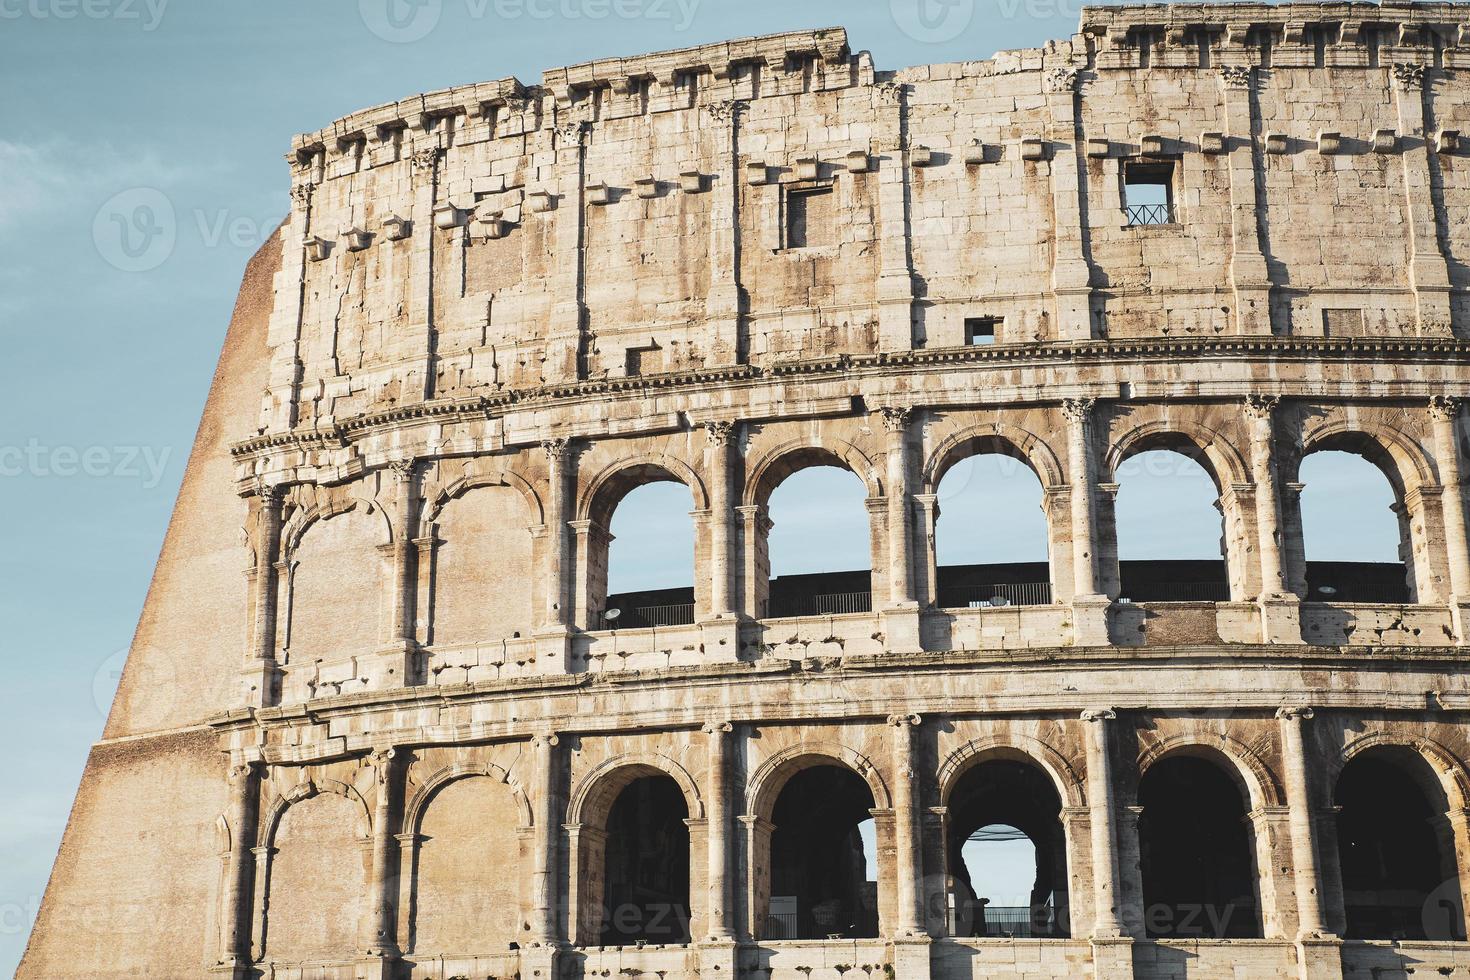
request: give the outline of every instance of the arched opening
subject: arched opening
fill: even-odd
[[[359,802],[333,793],[322,793],[291,805],[283,814],[271,840],[265,927],[265,952],[269,959],[286,962],[347,957],[359,948],[360,915],[367,910],[363,900],[368,884],[363,858],[365,815]]]
[[[423,812],[417,834],[416,860],[412,869],[413,899],[410,911],[410,949],[418,953],[448,953],[469,949],[504,951],[521,938],[521,889],[528,876],[523,871],[519,830],[523,821],[514,790],[505,782],[481,775],[455,780],[437,791]]]
[[[522,494],[512,486],[491,485],[473,488],[446,503],[433,525],[432,587],[430,593],[431,643],[441,646],[529,637],[535,625],[533,533],[534,517]],[[506,569],[524,570],[524,574],[505,574]],[[490,553],[496,557],[493,563],[485,560]]]
[[[1347,447],[1365,445],[1339,441],[1308,455],[1301,463],[1301,522],[1306,561],[1307,598],[1316,601],[1402,603],[1413,601],[1412,569],[1405,558],[1412,554],[1408,516],[1391,481],[1385,475],[1386,459],[1373,460]]]
[[[1132,455],[1118,466],[1115,473],[1118,489],[1114,512],[1120,597],[1133,602],[1217,602],[1231,599],[1225,531],[1218,487],[1202,453],[1191,444],[1173,439]]]
[[[1246,796],[1235,780],[1216,762],[1196,757],[1176,755],[1151,764],[1139,783],[1138,800],[1141,810],[1138,828],[1144,907],[1144,924],[1149,938],[1260,938],[1255,862]]]
[[[960,777],[949,797],[949,828],[946,851],[949,873],[946,885],[950,935],[964,937],[1065,937],[1070,932],[1065,833],[1060,818],[1062,802],[1049,776],[1035,764],[1011,759],[992,759],[975,764]]]
[[[380,516],[368,513],[361,503],[347,510],[312,522],[289,554],[287,615],[278,618],[278,643],[289,651],[291,664],[344,659],[380,643],[383,629],[381,596],[384,566],[379,547],[387,541],[386,527]]]
[[[772,617],[808,616],[872,611],[872,531],[867,508],[867,492],[862,480],[850,471],[826,461],[808,461],[805,466],[785,477],[769,496],[768,513],[771,524],[766,542],[770,573],[768,615]]]
[[[691,490],[662,467],[640,466],[623,471],[598,496],[587,535],[591,549],[588,566],[590,629],[621,629],[684,625],[695,622],[696,597],[694,505]]]
[[[1052,601],[1047,522],[1041,482],[1030,466],[1003,444],[982,443],[975,454],[959,460],[945,471],[936,488],[935,555],[937,566],[937,604],[944,608],[1046,604]]]
[[[1433,771],[1421,756],[1407,748],[1383,747],[1366,751],[1349,761],[1338,778],[1334,798],[1337,808],[1337,842],[1346,924],[1346,939],[1403,940],[1465,940],[1464,921],[1453,840],[1446,816],[1448,804]]]
[[[603,864],[602,946],[633,945],[641,941],[656,944],[683,944],[689,941],[690,846],[687,803],[677,782],[664,773],[636,777],[620,791],[608,813]]]
[[[820,764],[797,772],[783,786],[772,812],[769,896],[765,918],[760,930],[762,939],[821,939],[829,937],[870,938],[878,936],[877,876],[872,811],[875,802],[868,784],[848,767],[832,764]]]

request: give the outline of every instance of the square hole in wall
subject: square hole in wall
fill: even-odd
[[[787,209],[786,244],[789,249],[830,246],[835,240],[835,202],[831,187],[792,189],[787,193]]]
[[[1363,310],[1354,308],[1326,308],[1322,310],[1323,326],[1323,335],[1327,337],[1351,337],[1362,336],[1366,333]]]
[[[1128,226],[1160,225],[1172,224],[1176,221],[1174,192],[1175,162],[1171,160],[1125,160],[1123,171],[1124,182],[1123,201]]]
[[[964,341],[967,346],[973,346],[992,345],[996,343],[1003,320],[999,317],[974,317],[964,319]]]
[[[651,347],[630,348],[626,350],[625,361],[626,375],[632,377],[661,373],[662,367],[662,350],[655,346]]]

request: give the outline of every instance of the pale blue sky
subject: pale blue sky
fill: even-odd
[[[1075,30],[1079,6],[1070,0],[934,0],[923,18],[911,0],[467,0],[255,0],[232,4],[193,0],[0,0],[0,86],[6,94],[0,138],[0,322],[6,350],[0,361],[0,490],[9,520],[0,566],[6,682],[0,703],[1,779],[8,803],[0,812],[0,972],[10,973],[20,957],[90,742],[100,734],[117,669],[137,618],[245,262],[286,211],[288,174],[283,158],[293,133],[316,129],[347,112],[430,89],[511,75],[533,82],[546,67],[781,30],[845,24],[856,47],[873,49],[880,68],[986,57],[998,48],[1034,45]],[[129,256],[106,220],[114,197],[150,200],[172,247]],[[999,550],[1011,528],[977,520]],[[866,528],[850,524],[841,539],[865,543]]]

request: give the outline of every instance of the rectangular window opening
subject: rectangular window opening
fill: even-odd
[[[787,247],[794,249],[827,246],[835,242],[835,222],[833,193],[831,187],[789,190],[787,197]]]
[[[1128,226],[1164,225],[1177,223],[1174,195],[1174,161],[1145,160],[1124,162],[1124,206]]]
[[[965,345],[970,346],[992,345],[996,343],[1002,321],[1001,317],[975,317],[965,319]]]
[[[657,347],[644,347],[640,348],[627,348],[625,366],[627,376],[634,377],[660,373],[662,366],[662,350]]]

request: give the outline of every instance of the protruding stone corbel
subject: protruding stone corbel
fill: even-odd
[[[1460,144],[1460,131],[1446,129],[1438,132],[1434,137],[1435,149],[1442,154],[1450,154],[1458,151]]]
[[[528,192],[527,197],[532,212],[543,213],[553,210],[556,204],[556,196],[549,190],[541,188]]]
[[[1199,143],[1201,152],[1207,155],[1217,155],[1226,152],[1226,137],[1224,133],[1216,131],[1206,131],[1201,133]]]
[[[697,194],[702,193],[707,189],[709,182],[707,175],[697,170],[690,170],[679,173],[679,184],[681,192],[687,194]]]
[[[986,145],[980,139],[972,139],[970,143],[965,147],[963,155],[966,166],[971,167],[978,167],[988,162],[989,156]]]
[[[1339,132],[1323,131],[1317,135],[1317,148],[1320,155],[1336,155],[1342,151],[1342,137]]]
[[[821,169],[821,163],[818,157],[814,156],[797,158],[795,169],[796,177],[801,180],[814,180],[819,178]]]
[[[1141,153],[1146,156],[1162,156],[1165,152],[1165,138],[1158,134],[1149,134],[1142,136],[1140,142]]]
[[[753,160],[746,163],[745,170],[747,184],[751,186],[761,186],[767,184],[769,180],[769,172],[766,162]]]
[[[1287,135],[1282,133],[1268,133],[1265,138],[1266,146],[1266,153],[1273,155],[1281,155],[1288,152],[1289,144],[1289,139]]]
[[[1111,141],[1105,138],[1093,137],[1087,139],[1086,148],[1086,155],[1090,158],[1097,159],[1108,158],[1111,154]]]
[[[408,238],[411,233],[411,222],[395,214],[389,214],[382,222],[384,238],[389,241],[398,241]]]
[[[459,227],[465,224],[466,215],[463,210],[448,203],[441,203],[432,209],[433,222],[436,228],[443,229],[451,229]]]
[[[353,226],[343,230],[340,234],[345,243],[348,250],[353,252],[365,250],[372,244],[373,233],[358,226]]]
[[[913,166],[920,168],[929,167],[935,165],[936,161],[936,157],[932,149],[925,145],[920,144],[913,147],[910,152],[910,159]]]
[[[634,182],[635,193],[641,199],[651,199],[657,197],[659,192],[659,183],[657,179],[651,175],[636,179]]]
[[[315,262],[320,262],[326,259],[330,254],[332,242],[316,236],[308,236],[303,241],[303,246],[310,261]]]
[[[856,149],[849,152],[846,156],[846,162],[847,170],[851,173],[868,173],[871,169],[871,158],[869,152],[865,149]]]
[[[1375,131],[1372,142],[1373,151],[1378,154],[1389,154],[1397,151],[1399,142],[1396,130],[1389,128],[1382,128]]]
[[[603,182],[589,183],[586,188],[588,203],[597,206],[605,206],[612,203],[613,190]]]
[[[1023,160],[1032,161],[1047,160],[1050,156],[1050,143],[1041,137],[1022,137],[1021,142],[1021,155]]]

